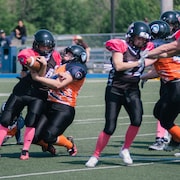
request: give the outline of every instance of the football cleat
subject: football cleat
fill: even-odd
[[[90,168],[94,168],[97,164],[98,162],[98,158],[94,156],[91,156],[87,162],[86,162],[85,166]]]
[[[77,148],[74,142],[74,140],[72,136],[66,138],[68,139],[68,140],[72,142],[73,146],[71,149],[67,149],[68,152],[70,156],[76,156],[77,152]]]
[[[156,140],[153,144],[149,146],[149,150],[164,150],[164,146],[165,147],[167,143],[164,139],[165,138],[156,138]]]
[[[133,161],[131,157],[128,149],[124,149],[122,150],[121,148],[119,155],[123,160],[123,161],[126,165],[130,165],[133,164]]]
[[[29,152],[26,150],[22,150],[20,158],[22,160],[28,160],[29,158]]]
[[[179,149],[180,151],[180,143],[175,141],[172,139],[171,139],[170,143],[165,146],[164,149],[166,151],[173,151],[177,149]]]
[[[18,142],[15,144],[19,145],[23,145],[25,143],[21,142]]]
[[[56,150],[53,145],[49,144],[48,143],[48,147],[42,146],[42,151],[45,152],[47,151],[50,152],[51,155],[55,156],[56,154]]]

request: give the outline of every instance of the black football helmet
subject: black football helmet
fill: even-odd
[[[46,56],[50,54],[53,50],[55,46],[55,41],[53,36],[51,32],[45,29],[41,29],[35,33],[34,36],[33,49],[38,52],[41,56]],[[39,48],[40,45],[43,46],[49,47],[49,50],[47,51],[41,51]]]
[[[171,34],[175,32],[179,29],[180,29],[179,14],[179,12],[177,11],[167,11],[163,13],[162,13],[160,17],[160,20],[162,20],[166,22],[171,26],[172,26],[172,30]]]
[[[134,37],[137,36],[141,37],[147,40],[145,44],[144,43],[144,47],[150,39],[151,37],[151,32],[150,28],[146,23],[141,21],[137,21],[137,22],[132,23],[129,27],[126,34],[126,40],[128,44],[135,48],[137,48],[134,45]]]
[[[129,27],[127,32],[126,37],[130,38],[134,38],[132,37],[136,36],[142,37],[148,40],[150,39],[150,37],[151,31],[149,27],[146,23],[139,21],[132,23]]]
[[[164,21],[160,20],[154,20],[156,21],[151,21],[153,22],[149,23],[150,30],[151,28],[151,33],[152,39],[164,39],[168,37],[169,35],[170,37],[170,27],[168,23]]]
[[[67,46],[69,47],[65,48],[64,53],[71,52],[73,55],[73,61],[78,61],[82,63],[85,63],[87,59],[87,55],[85,49],[81,46],[77,45],[73,45],[71,46]]]

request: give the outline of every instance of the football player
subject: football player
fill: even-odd
[[[70,126],[74,119],[75,113],[76,100],[80,90],[84,83],[87,72],[86,61],[87,57],[85,49],[77,45],[73,45],[66,48],[63,54],[62,63],[60,67],[56,69],[55,74],[52,78],[48,78],[41,76],[36,72],[33,72],[32,75],[33,79],[45,85],[50,88],[48,96],[48,100],[46,113],[40,118],[36,127],[36,131],[35,135],[34,142],[45,147],[53,148],[51,144],[68,147],[66,148],[71,156],[75,156],[77,152],[76,145],[72,142],[72,138],[67,138],[62,135],[66,129]]]
[[[140,61],[140,54],[142,50],[147,49],[151,49],[154,45],[149,41],[150,39],[151,31],[149,27],[146,23],[140,21],[136,21],[130,25],[127,31],[126,37],[126,41],[121,39],[112,39],[106,42],[106,48],[112,52],[112,56],[111,60],[112,66],[112,70],[110,70],[105,94],[105,103],[106,107],[105,116],[105,124],[104,128],[100,133],[97,140],[95,149],[93,154],[86,163],[86,167],[95,167],[99,160],[101,153],[108,143],[110,138],[114,132],[116,128],[118,116],[122,106],[126,109],[130,119],[130,124],[126,132],[124,144],[120,150],[119,155],[123,160],[125,164],[129,165],[133,163],[129,150],[139,130],[142,121],[143,109],[142,105],[140,92],[138,82],[139,84],[141,74],[142,74],[145,66],[144,61]]]
[[[4,138],[3,145],[6,141],[7,142],[8,139],[13,137],[15,136],[17,143],[17,145],[21,145],[24,143],[21,140],[21,130],[24,126],[24,119],[21,113],[18,117],[15,117],[15,118],[11,125],[9,126],[8,127],[8,131],[6,137]],[[0,112],[0,123],[1,121],[1,117],[2,113],[4,110],[6,103],[7,102],[4,102],[1,107]]]
[[[1,117],[0,134],[0,145],[2,145],[4,139],[7,134],[8,130],[8,126],[11,124],[15,117],[17,117],[24,108],[27,107],[27,113],[25,117],[25,125],[26,127],[24,133],[24,143],[21,154],[20,159],[23,160],[29,159],[29,149],[33,139],[35,131],[35,124],[41,115],[44,110],[46,104],[48,93],[48,87],[41,83],[33,80],[31,76],[30,70],[27,75],[21,78],[19,82],[14,86],[13,90],[6,103],[6,105]],[[28,48],[21,50],[18,54],[18,59],[20,63],[26,65],[27,59],[31,57],[35,59],[38,55],[42,59],[44,59],[44,64],[41,65],[47,67],[42,72],[41,69],[38,73],[43,76],[48,77],[52,75],[56,66],[60,66],[61,58],[60,53],[55,50],[55,40],[51,32],[45,29],[40,29],[35,33],[32,48]]]

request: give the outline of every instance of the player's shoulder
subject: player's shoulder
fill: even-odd
[[[18,56],[25,55],[27,57],[33,56],[37,56],[38,53],[36,52],[31,48],[25,48],[27,49],[23,49],[19,51]]]
[[[123,52],[127,50],[128,46],[125,40],[121,39],[112,39],[107,41],[106,40],[105,47],[110,51]]]
[[[142,49],[144,50],[145,49],[150,51],[151,50],[155,48],[155,47],[154,43],[150,41],[150,42],[147,43],[145,48]]]
[[[71,68],[76,69],[78,70],[79,69],[87,69],[87,68],[86,64],[74,61],[71,62],[66,64],[66,69],[73,69]]]
[[[78,62],[72,62],[67,64],[66,65],[66,71],[69,71],[72,76],[76,79],[81,79],[85,77],[87,73],[87,68],[86,64],[85,64]]]

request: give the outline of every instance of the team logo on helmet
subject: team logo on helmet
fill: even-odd
[[[77,79],[81,79],[83,75],[82,72],[78,71],[77,73],[76,71],[75,78]]]
[[[158,24],[154,24],[153,26],[152,24],[151,31],[155,34],[157,34],[159,31],[159,25]]]

